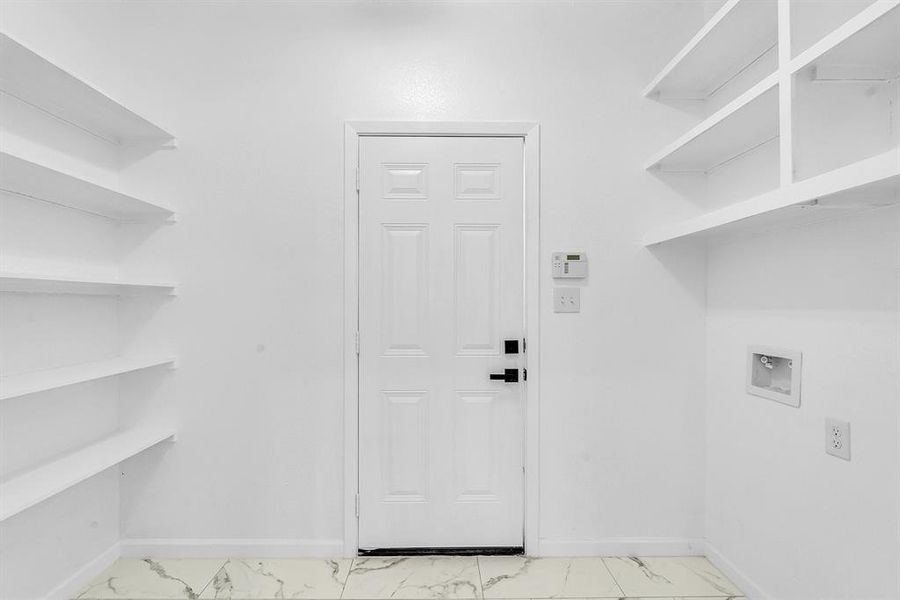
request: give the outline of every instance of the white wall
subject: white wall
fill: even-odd
[[[676,249],[653,256],[637,245],[641,233],[650,226],[697,209],[664,183],[642,172],[643,159],[689,126],[691,116],[638,97],[641,89],[702,21],[700,3],[642,2],[488,4],[116,2],[112,3],[5,3],[4,29],[110,89],[136,108],[172,126],[180,138],[179,150],[124,158],[123,186],[177,205],[180,222],[173,227],[132,229],[121,235],[118,251],[125,272],[171,275],[180,283],[179,298],[162,306],[119,304],[120,346],[124,349],[171,344],[181,357],[174,384],[180,434],[177,444],[124,465],[121,486],[122,533],[127,539],[161,539],[186,553],[185,540],[265,541],[252,552],[272,551],[270,539],[292,544],[291,551],[339,551],[342,528],[341,306],[343,121],[356,119],[527,120],[542,124],[542,258],[546,268],[552,249],[583,249],[592,260],[581,316],[550,313],[551,279],[542,279],[541,535],[545,552],[591,552],[637,540],[665,542],[634,547],[682,551],[703,533],[705,263],[701,249]],[[15,571],[28,574],[34,566],[16,557]],[[121,419],[131,419],[130,402],[121,402]]]
[[[898,311],[900,260],[900,213],[895,209],[882,209],[850,219],[833,220],[802,228],[780,230],[712,248],[709,257],[707,341],[708,368],[707,535],[711,545],[773,598],[808,599],[886,599],[900,597],[900,508],[900,410],[897,403],[900,330]],[[797,409],[745,394],[746,346],[759,343],[803,352],[801,406]],[[825,454],[824,418],[833,417],[851,422],[852,459],[849,463]]]

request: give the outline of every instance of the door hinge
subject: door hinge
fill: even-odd
[[[355,514],[358,519],[360,515],[360,497],[358,493],[355,498]]]
[[[358,167],[357,166],[356,173],[356,191],[359,192],[360,190],[360,171]]]
[[[360,354],[360,336],[358,331],[356,331],[355,334],[355,349],[357,356]]]

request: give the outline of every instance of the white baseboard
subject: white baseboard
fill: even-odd
[[[704,554],[705,544],[703,539],[681,538],[609,538],[590,540],[576,540],[545,538],[540,540],[538,556],[545,556],[698,556]]]
[[[74,597],[94,579],[115,562],[120,556],[120,544],[116,542],[73,574],[47,594],[44,600],[68,600]]]
[[[302,557],[338,557],[343,555],[343,540],[267,539],[234,539],[150,538],[148,539],[123,539],[120,543],[122,556],[129,557],[190,558],[279,558]]]
[[[711,544],[706,542],[706,556],[710,562],[726,575],[744,594],[750,600],[771,600],[772,596],[763,591],[758,585],[741,571],[729,560],[725,557]]]

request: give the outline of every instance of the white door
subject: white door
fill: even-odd
[[[523,545],[524,476],[523,465],[524,394],[523,369],[524,296],[523,139],[462,137],[364,137],[360,139],[360,238],[359,548],[449,548]],[[489,378],[507,369],[520,377],[517,384]],[[505,340],[518,340],[519,354],[506,354]]]

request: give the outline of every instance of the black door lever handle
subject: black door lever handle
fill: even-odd
[[[503,373],[491,373],[488,377],[492,380],[496,380],[503,381],[507,383],[515,383],[519,381],[519,370],[516,368],[506,368]]]

